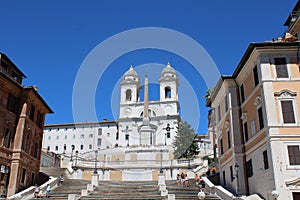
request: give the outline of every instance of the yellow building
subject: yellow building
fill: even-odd
[[[215,131],[218,145],[219,167],[221,184],[234,194],[257,194],[266,199],[273,199],[278,196],[277,200],[300,199],[300,107],[298,103],[300,99],[300,45],[296,37],[300,30],[300,19],[298,18],[300,3],[298,2],[286,23],[288,30],[284,37],[262,43],[251,43],[242,58],[232,76],[222,76],[216,86],[211,96],[210,103],[213,112],[214,123],[211,123]]]

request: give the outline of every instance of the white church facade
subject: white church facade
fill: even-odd
[[[144,85],[144,101],[140,102],[141,86],[141,80],[139,76],[132,66],[123,76],[121,81],[120,102],[120,113],[119,118],[115,121],[90,122],[71,124],[60,124],[46,125],[44,133],[43,147],[55,153],[62,155],[62,165],[66,166],[71,165],[77,169],[76,174],[84,179],[89,179],[94,170],[99,174],[100,180],[156,180],[159,173],[163,172],[167,179],[175,179],[179,170],[186,169],[191,166],[197,167],[202,164],[200,160],[196,160],[178,163],[177,159],[173,157],[173,148],[172,144],[177,132],[178,123],[180,123],[178,96],[178,77],[173,67],[168,63],[161,73],[159,78],[160,90],[160,96],[159,100],[153,101],[148,101],[148,79],[146,75]]]

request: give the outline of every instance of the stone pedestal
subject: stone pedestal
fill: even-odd
[[[163,191],[166,190],[166,185],[159,185],[159,191]]]
[[[158,185],[165,185],[165,176],[163,175],[159,175],[158,178]]]
[[[84,189],[82,189],[81,192],[81,196],[88,196],[88,190]]]
[[[92,184],[88,184],[87,187],[87,191],[93,191],[94,189],[94,185]]]
[[[168,194],[168,190],[165,190],[161,191],[161,196],[167,196]]]
[[[168,198],[166,199],[171,200],[175,200],[175,194],[168,194]]]
[[[68,200],[76,200],[77,197],[76,194],[69,194],[68,196]]]
[[[97,187],[98,185],[99,187],[99,174],[93,174],[92,177],[91,184]]]

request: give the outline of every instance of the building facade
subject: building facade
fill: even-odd
[[[219,165],[221,184],[235,194],[258,194],[265,199],[275,199],[279,200],[294,199],[299,199],[300,195],[300,124],[300,108],[298,103],[300,100],[299,42],[295,39],[299,30],[300,18],[293,16],[288,19],[286,23],[289,27],[284,37],[262,43],[251,43],[242,58],[232,76],[222,76],[216,86],[211,97],[211,105],[215,120],[214,127],[218,145]],[[300,3],[298,2],[293,12],[299,14]]]
[[[35,184],[39,173],[40,160],[44,125],[45,115],[52,112],[51,108],[46,103],[39,94],[36,87],[22,86],[22,79],[26,77],[5,54],[0,53],[0,143],[0,158],[1,172],[0,177],[1,181],[0,187],[1,197],[10,196],[26,188]]]

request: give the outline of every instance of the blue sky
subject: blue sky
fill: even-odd
[[[233,72],[250,42],[263,42],[282,35],[286,29],[283,24],[296,3],[296,0],[272,1],[274,0],[232,1],[201,1],[197,0],[185,1],[170,0],[162,1],[142,1],[138,0],[124,1],[120,0],[100,1],[89,1],[1,1],[1,12],[0,51],[6,54],[28,77],[24,81],[24,85],[37,85],[39,92],[53,110],[55,114],[47,115],[46,124],[73,122],[72,105],[72,94],[77,72],[84,61],[93,49],[102,42],[115,35],[131,29],[147,27],[158,27],[177,31],[191,38],[201,45],[211,57],[221,74],[231,75]],[[169,61],[172,65],[187,81],[196,96],[196,100],[187,105],[190,97],[187,92],[179,96],[179,101],[188,102],[181,105],[181,113],[186,109],[184,119],[193,125],[198,133],[205,133],[207,129],[207,110],[203,97],[207,87],[202,77],[194,71],[193,66],[185,59],[171,52],[155,49],[141,49],[122,55],[108,66],[97,86],[95,97],[95,107],[99,121],[105,118],[114,120],[111,104],[114,90],[123,73],[127,71],[130,65],[139,66],[149,63],[158,63],[164,65]],[[154,83],[150,88],[150,100],[158,99],[158,87]],[[195,113],[200,113],[199,121],[193,121]],[[83,116],[82,121],[90,121],[89,116]],[[150,73],[151,67],[147,66],[146,70]],[[180,48],[180,41],[175,45]],[[154,81],[160,77],[153,77]],[[145,76],[142,71],[141,78]],[[187,112],[189,109],[195,112]]]

